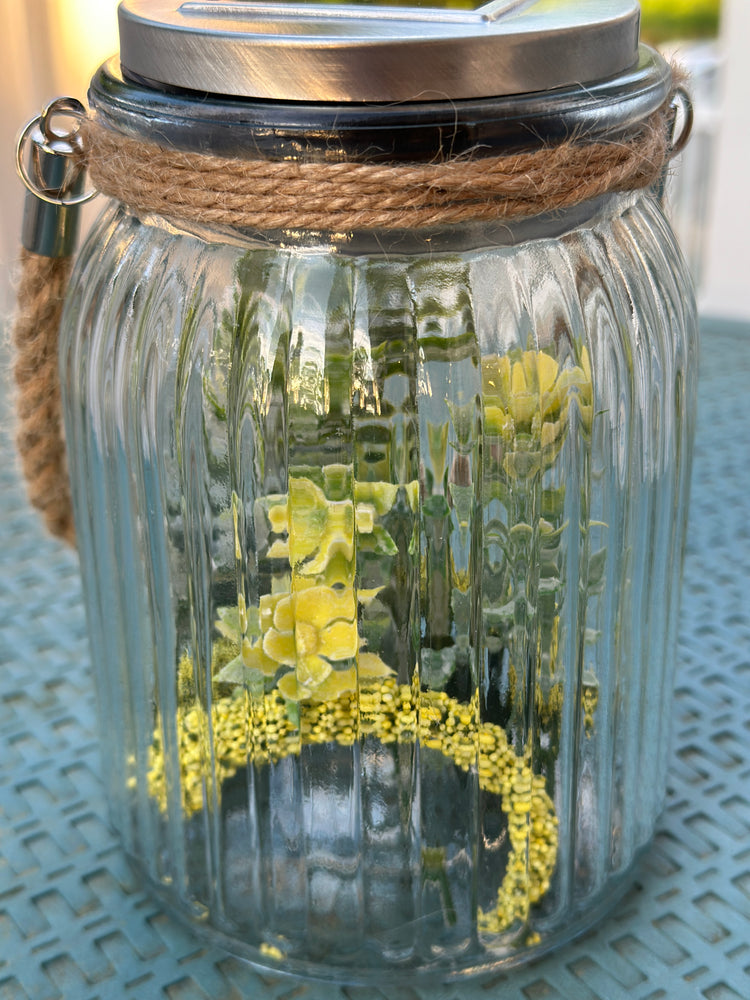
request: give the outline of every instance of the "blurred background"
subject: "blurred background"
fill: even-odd
[[[685,153],[673,165],[668,191],[672,217],[698,287],[702,315],[750,321],[750,285],[746,247],[750,223],[750,200],[747,165],[750,159],[750,0],[641,0],[643,38],[682,62],[691,74],[695,109],[694,136]],[[0,60],[5,95],[0,111],[0,316],[8,316],[12,302],[12,277],[24,193],[15,176],[13,159],[15,132],[51,98],[60,95],[85,96],[89,78],[100,63],[117,49],[116,0],[0,0]]]

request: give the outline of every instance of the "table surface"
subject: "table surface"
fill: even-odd
[[[750,405],[750,328],[704,323],[696,448],[667,803],[652,848],[638,870],[634,886],[616,910],[594,930],[546,960],[473,986],[460,985],[418,990],[341,989],[260,974],[242,962],[206,944],[166,913],[138,886],[107,823],[96,736],[95,711],[77,560],[73,552],[46,536],[27,505],[11,450],[9,392],[0,393],[0,922],[0,1000],[162,1000],[293,1000],[395,1000],[495,998],[526,1000],[748,1000],[750,996],[750,604],[745,583],[750,580],[750,439],[744,406]]]

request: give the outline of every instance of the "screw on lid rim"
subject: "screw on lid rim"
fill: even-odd
[[[497,0],[474,11],[342,5],[239,2],[220,0],[123,0],[119,14],[122,68],[125,74],[171,87],[244,98],[314,102],[364,102],[460,100],[544,91],[615,76],[637,63],[640,8],[637,0]]]

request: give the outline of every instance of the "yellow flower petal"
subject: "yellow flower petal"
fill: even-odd
[[[518,396],[527,392],[528,388],[523,362],[517,361],[513,363],[511,373],[511,387],[510,385],[511,396]]]
[[[521,356],[521,365],[522,363],[526,382],[526,386],[529,390],[535,388],[537,384],[537,351],[524,351]]]
[[[544,352],[536,352],[536,362],[538,386],[541,394],[547,393],[551,391],[557,378],[559,371],[559,366],[557,360]]]
[[[319,585],[319,577],[322,573],[326,586],[349,589],[353,589],[355,580],[355,566],[351,551],[337,551],[330,554],[319,574],[312,570],[315,580],[312,585]],[[300,572],[297,577],[298,581],[304,578]],[[302,570],[308,571],[307,564]]]
[[[299,684],[296,673],[292,671],[283,675],[279,680],[277,684],[277,688],[284,698],[294,701],[303,700],[310,697],[310,690]]]
[[[507,401],[510,394],[511,368],[510,358],[506,355],[500,357],[496,355],[486,356],[482,363],[482,372],[484,392],[485,396]]]
[[[332,671],[331,664],[326,660],[320,656],[308,656],[298,661],[296,672],[298,683],[309,688],[314,688],[324,681]]]
[[[274,533],[281,534],[288,532],[288,505],[285,501],[284,503],[270,507],[268,511],[268,516],[271,528]]]
[[[592,382],[592,375],[590,357],[587,347],[584,345],[581,350],[580,358],[581,362],[581,365],[586,381],[590,383]]]
[[[354,667],[344,670],[334,670],[319,684],[311,690],[311,698],[315,701],[332,701],[344,694],[357,691],[357,679]]]
[[[297,621],[304,620],[320,630],[338,619],[354,621],[356,614],[356,603],[353,589],[349,588],[338,590],[324,586],[315,586],[295,594],[295,617]]]
[[[393,506],[398,490],[398,485],[384,482],[356,482],[354,492],[355,502],[360,503],[371,503],[379,516],[385,515]]]
[[[326,508],[326,499],[322,489],[307,477],[289,477],[289,486],[288,505],[292,513],[301,516],[308,512]]]
[[[557,384],[558,390],[562,396],[573,390],[586,394],[590,394],[590,383],[581,368],[577,366],[565,369],[560,373]]]
[[[420,497],[420,484],[418,480],[413,480],[406,484],[406,489],[409,506],[413,512],[417,512],[419,507]]]
[[[367,589],[359,589],[357,592],[357,599],[358,603],[366,607],[370,605],[377,596],[384,588],[383,586],[375,588]]]
[[[354,503],[350,500],[328,501],[328,515],[326,529],[326,534],[330,533],[335,536],[341,535],[348,536],[352,534],[354,529]]]
[[[543,448],[551,446],[557,439],[561,430],[560,422],[550,422],[548,421],[543,423],[541,431],[541,443]]]
[[[291,595],[284,595],[276,602],[273,614],[273,627],[280,632],[291,632],[294,627],[295,617],[293,605],[293,600]]]
[[[356,527],[358,532],[365,534],[374,532],[375,518],[376,511],[373,505],[362,503],[358,503],[356,507]]]
[[[271,627],[264,635],[262,644],[263,652],[273,660],[280,664],[294,666],[297,661],[297,654],[294,633],[290,632],[282,633]]]
[[[288,595],[283,594],[266,594],[261,596],[259,602],[259,616],[261,631],[265,632],[272,627],[275,608],[279,601]]]
[[[328,516],[327,502],[322,490],[306,477],[289,477],[289,500],[288,504],[290,547],[292,559],[295,563],[302,561],[318,549],[325,530]]]
[[[242,557],[242,551],[240,541],[238,523],[238,511],[236,494],[233,493],[232,500],[232,507],[233,523],[235,547],[235,557],[239,562]]]
[[[245,637],[242,644],[242,658],[244,666],[250,669],[258,669],[266,676],[274,676],[280,664],[266,655],[260,642],[253,644]]]
[[[320,550],[316,556],[303,564],[299,571],[311,575],[324,573],[335,558],[339,558],[349,563],[353,560],[354,552],[353,540],[342,537],[336,540],[329,540],[327,534],[321,542]]]
[[[338,621],[320,631],[320,644],[317,650],[320,654],[334,661],[350,658],[356,655],[359,644],[359,639],[355,622]]]
[[[276,540],[268,550],[267,557],[272,559],[283,558],[288,559],[290,554],[289,545],[288,541]]]
[[[537,394],[525,391],[513,392],[509,402],[509,411],[516,425],[526,426],[530,425],[535,414],[539,411],[540,405],[540,401]]]
[[[512,419],[506,411],[500,407],[492,405],[487,405],[484,410],[485,426],[485,432],[494,435],[504,435],[512,430]]]
[[[298,659],[317,654],[321,645],[321,634],[317,628],[302,620],[298,619],[295,624],[294,639]]]
[[[368,652],[360,652],[358,658],[358,664],[359,674],[361,679],[369,679],[380,678],[393,675],[395,671],[390,667],[376,654]]]

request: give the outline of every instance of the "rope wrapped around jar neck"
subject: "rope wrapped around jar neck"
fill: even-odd
[[[689,133],[689,114],[681,136],[673,138],[677,95],[689,109],[682,70],[673,67],[673,87],[662,106],[627,132],[595,141],[573,139],[532,151],[482,157],[480,150],[432,163],[309,162],[235,158],[178,150],[121,134],[91,115],[80,125],[85,161],[93,187],[141,214],[155,214],[177,221],[260,230],[345,231],[375,229],[416,229],[470,222],[513,221],[570,208],[601,195],[647,188],[662,178],[669,160],[683,148]],[[74,544],[75,535],[61,419],[57,340],[71,259],[46,257],[23,251],[14,332],[18,427],[16,440],[31,504],[41,512],[49,532]]]
[[[202,224],[261,230],[344,231],[374,229],[416,229],[457,223],[517,220],[572,207],[606,193],[642,189],[658,180],[675,151],[671,135],[674,117],[674,96],[682,87],[681,76],[676,74],[674,87],[664,105],[629,131],[594,142],[571,140],[527,152],[485,156],[480,149],[438,162],[422,163],[315,162],[234,158],[174,149],[122,135],[92,116],[83,127],[90,176],[95,188],[138,212]]]

